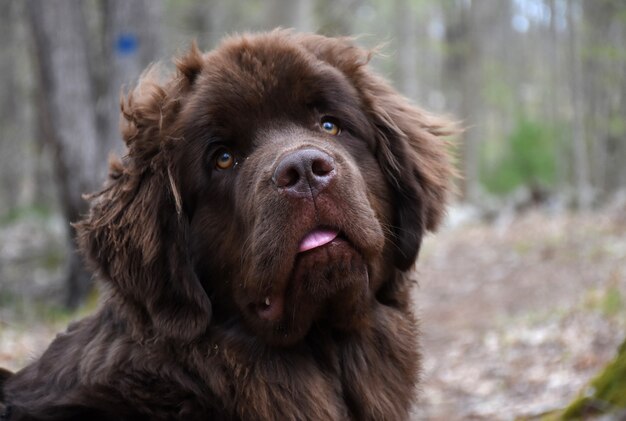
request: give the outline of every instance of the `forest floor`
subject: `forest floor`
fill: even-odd
[[[549,213],[533,210],[511,217],[502,216],[489,223],[472,220],[446,228],[425,240],[417,267],[419,283],[415,296],[422,334],[423,370],[419,404],[415,414],[416,420],[504,420],[534,416],[564,406],[574,398],[601,367],[614,356],[618,345],[626,335],[626,210],[623,205],[583,214]],[[78,315],[65,313],[50,302],[58,302],[62,269],[54,265],[63,259],[59,223],[36,222],[0,226],[0,366],[17,369],[43,350],[59,329]]]
[[[593,213],[552,215],[535,211],[527,212],[512,219],[503,217],[490,224],[470,224],[456,229],[446,229],[426,241],[418,267],[420,287],[416,295],[421,322],[424,368],[418,419],[437,420],[475,419],[490,420],[531,417],[566,406],[616,353],[618,346],[626,336],[626,209],[622,206]]]

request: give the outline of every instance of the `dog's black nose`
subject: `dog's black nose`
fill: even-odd
[[[297,197],[310,196],[315,196],[320,192],[326,188],[334,177],[336,172],[334,159],[326,153],[316,149],[302,149],[290,153],[284,156],[279,162],[275,169],[272,180],[279,189],[291,196]]]

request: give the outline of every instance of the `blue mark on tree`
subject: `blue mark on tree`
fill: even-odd
[[[138,39],[136,34],[131,32],[119,34],[116,40],[115,45],[115,50],[118,55],[125,56],[131,55],[136,53],[138,49]]]

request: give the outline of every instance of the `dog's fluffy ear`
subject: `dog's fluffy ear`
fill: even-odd
[[[163,83],[159,82],[156,69],[151,69],[143,75],[138,85],[121,103],[122,117],[122,134],[129,152],[122,161],[112,160],[109,183],[102,192],[93,196],[90,214],[76,226],[81,249],[103,281],[108,292],[118,296],[151,325],[155,335],[191,340],[205,331],[210,321],[211,304],[193,270],[187,250],[188,222],[184,216],[172,156],[178,140],[173,132],[178,114],[202,67],[202,58],[195,45],[189,53],[178,61],[176,74]]]
[[[412,266],[417,258],[423,234],[427,231],[434,231],[438,226],[444,214],[453,172],[448,156],[448,144],[445,139],[454,132],[453,126],[444,119],[430,115],[414,106],[388,86],[385,81],[373,75],[368,75],[361,89],[378,136],[378,156],[381,167],[386,174],[387,178],[395,193],[397,206],[394,227],[396,250],[395,263],[400,270],[407,270]]]
[[[456,128],[446,120],[429,114],[413,105],[396,91],[384,80],[371,72],[367,67],[372,53],[355,46],[349,38],[339,39],[313,35],[300,37],[300,42],[317,57],[339,69],[351,82],[360,96],[363,108],[376,131],[379,162],[395,195],[396,212],[393,230],[396,250],[395,263],[400,270],[408,270],[414,263],[418,254],[423,234],[436,229],[442,218],[454,171],[449,159],[448,145],[446,138],[456,132]]]

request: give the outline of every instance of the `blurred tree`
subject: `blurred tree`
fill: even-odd
[[[330,36],[350,35],[353,33],[354,21],[354,14],[346,12],[357,10],[361,0],[315,0],[314,12],[317,22],[317,29],[319,33]]]
[[[578,1],[572,0],[568,5],[567,13],[568,35],[568,46],[570,94],[572,106],[572,118],[571,123],[574,178],[574,183],[576,190],[576,203],[579,208],[587,209],[591,206],[593,199],[593,194],[590,176],[588,147],[585,134],[585,119],[583,99],[583,80],[580,41],[580,35],[575,14],[580,6]]]
[[[15,40],[15,11],[18,1],[10,0],[0,3],[0,39],[6,40],[7,49],[0,58],[0,72],[3,76],[0,80],[0,126],[7,135],[3,136],[0,140],[4,153],[15,156],[15,149],[19,147],[19,142],[15,141],[18,118],[16,114],[19,110],[16,101],[19,96],[14,93],[18,85],[16,79],[16,70],[14,64],[14,51],[11,47]],[[2,189],[8,197],[17,197],[17,183],[14,177],[19,173],[14,166],[18,164],[19,160],[12,159],[1,167]],[[0,208],[0,212],[9,210]]]
[[[0,139],[0,148],[8,159],[4,159],[0,168],[0,197],[14,198],[14,200],[3,200],[0,204],[0,214],[8,211],[27,202],[34,193],[32,175],[27,169],[32,168],[31,162],[28,158],[29,134],[26,122],[27,104],[23,104],[20,100],[23,88],[19,73],[20,53],[18,28],[21,5],[17,0],[0,1],[0,38],[4,44],[0,60],[0,125],[3,135]]]
[[[104,25],[102,39],[104,43],[103,55],[100,59],[101,64],[96,71],[103,82],[99,86],[103,86],[103,91],[100,96],[102,100],[98,102],[98,113],[100,117],[100,125],[102,157],[115,150],[118,155],[123,154],[124,146],[120,139],[119,126],[120,113],[119,108],[120,97],[123,91],[132,88],[141,73],[149,63],[157,61],[163,54],[162,42],[163,28],[161,24],[163,12],[163,6],[162,1],[154,0],[102,0]]]
[[[418,30],[417,14],[414,8],[414,2],[410,0],[395,0],[394,9],[395,7],[396,35],[398,46],[397,58],[398,60],[396,71],[396,79],[398,83],[398,88],[407,96],[415,100],[418,96],[418,37],[417,28]]]
[[[187,14],[187,19],[191,24],[200,47],[207,50],[213,48],[226,33],[234,19],[233,14],[233,4],[218,0],[208,0],[205,2],[197,2],[193,4]]]
[[[461,147],[461,161],[463,178],[461,189],[461,194],[463,199],[470,202],[477,202],[480,196],[479,175],[479,156],[481,131],[478,126],[481,119],[480,103],[482,91],[480,66],[481,60],[481,54],[477,32],[480,26],[479,20],[479,3],[475,2],[456,1],[446,5],[446,41],[447,45],[446,64],[446,78],[453,87],[455,95],[452,99],[453,106],[467,129],[464,134]]]
[[[76,221],[86,209],[86,204],[81,196],[85,192],[94,191],[104,172],[104,161],[100,158],[96,122],[96,115],[93,101],[92,80],[88,71],[87,36],[81,0],[28,0],[27,5],[37,55],[43,106],[48,129],[47,140],[54,146],[56,176],[60,189],[64,214],[68,221]],[[77,306],[90,287],[91,283],[90,275],[84,269],[80,257],[72,252],[68,267],[68,278],[67,304],[71,307]],[[75,250],[73,230],[68,230],[68,240],[70,250]]]
[[[561,64],[561,58],[563,54],[561,46],[562,42],[559,27],[559,10],[556,0],[547,0],[547,5],[550,17],[548,27],[548,39],[546,52],[546,56],[548,64],[548,75],[547,80],[551,89],[544,90],[546,104],[548,108],[547,115],[550,124],[555,130],[560,121],[560,106],[563,100],[563,96],[561,92],[561,83],[563,68]],[[557,189],[562,192],[566,190],[569,182],[568,175],[570,168],[570,161],[565,158],[569,156],[569,148],[564,139],[557,136],[555,140],[556,148],[557,152],[555,160],[555,180]]]
[[[552,132],[548,126],[520,117],[516,126],[506,140],[508,147],[503,155],[498,161],[498,165],[484,179],[483,183],[491,192],[500,193],[511,193],[520,187],[526,187],[533,197],[539,198],[547,188],[552,187],[554,183],[555,172],[554,141]]]
[[[265,26],[269,29],[281,26],[284,27],[293,27],[300,31],[306,31],[308,32],[313,30],[313,4],[312,0],[294,0],[287,2],[280,0],[267,0],[264,7],[265,13]]]
[[[162,30],[160,24],[163,6],[161,1],[135,0],[130,1],[104,0],[94,5],[76,0],[53,0],[43,2],[35,0],[26,2],[37,55],[41,94],[40,121],[41,133],[53,147],[56,177],[59,185],[63,210],[67,221],[77,221],[86,210],[86,204],[81,195],[97,190],[106,176],[106,155],[113,150],[120,156],[125,152],[119,133],[119,101],[123,89],[130,89],[148,63],[157,60],[162,54],[161,40]],[[71,307],[77,307],[90,289],[91,280],[76,252],[71,254],[68,264],[66,304]],[[102,21],[100,33],[89,33],[86,17],[89,13]],[[74,231],[69,229],[70,250],[74,250]]]
[[[582,5],[583,27],[581,31],[583,36],[583,50],[581,54],[583,74],[583,91],[585,111],[585,127],[587,138],[592,139],[590,143],[592,176],[593,186],[601,193],[610,194],[626,187],[626,139],[626,125],[624,116],[626,116],[626,54],[624,48],[626,41],[626,3],[621,0],[583,0]]]

